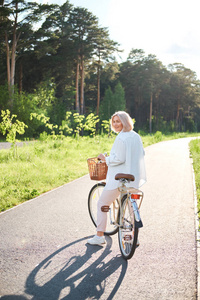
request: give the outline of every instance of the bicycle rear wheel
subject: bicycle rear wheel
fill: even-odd
[[[94,185],[90,191],[88,198],[88,208],[89,214],[94,225],[97,227],[97,203],[105,186],[105,183],[101,182]],[[119,207],[119,203],[117,198],[110,207],[110,211],[107,214],[107,221],[106,232],[103,233],[106,235],[112,235],[118,232],[118,226],[111,224],[111,221],[116,221],[117,219],[117,215],[119,211],[118,209]],[[111,219],[110,217],[111,215]]]
[[[127,260],[131,258],[133,255],[137,246],[138,232],[138,228],[136,228],[135,223],[135,217],[131,202],[129,198],[127,198],[127,195],[124,195],[122,199],[122,205],[120,215],[120,225],[118,235],[119,245],[122,256]]]

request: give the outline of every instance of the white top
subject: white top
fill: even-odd
[[[146,181],[146,175],[144,159],[145,152],[144,151],[142,141],[139,135],[134,131],[125,132],[121,131],[117,136],[111,149],[110,156],[106,157],[106,163],[108,166],[108,170],[106,179],[106,183],[105,190],[112,190],[117,188],[120,186],[120,182],[114,179],[116,174],[119,173],[131,174],[135,176],[135,181],[126,184],[127,187],[131,187],[138,188],[143,185]]]

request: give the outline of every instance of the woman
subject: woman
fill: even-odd
[[[92,238],[88,240],[88,243],[94,245],[100,245],[105,243],[104,233],[106,229],[107,213],[103,211],[103,206],[110,206],[112,203],[120,194],[118,188],[120,184],[119,181],[115,180],[115,175],[118,173],[132,174],[135,178],[134,182],[127,183],[127,186],[130,187],[138,188],[146,182],[146,176],[144,160],[144,151],[141,139],[139,135],[133,130],[133,122],[131,118],[127,113],[123,111],[119,111],[114,114],[111,118],[111,129],[114,131],[119,133],[116,138],[110,153],[110,156],[106,157],[102,154],[97,157],[108,164],[108,170],[106,180],[106,184],[104,189],[97,204],[97,234]]]

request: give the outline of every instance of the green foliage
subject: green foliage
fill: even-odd
[[[85,118],[85,116],[83,115],[78,114],[80,113],[75,113],[73,114],[75,125],[74,133],[75,131],[77,138],[82,130],[83,130],[84,126],[84,122],[83,122]]]
[[[39,140],[42,141],[47,141],[49,138],[49,136],[47,132],[45,131],[41,133],[40,132]]]
[[[110,132],[110,119],[109,121],[107,120],[103,120],[101,124],[102,128],[104,128],[107,134],[111,133]]]
[[[71,125],[71,123],[70,118],[72,114],[72,112],[68,111],[67,110],[65,120],[62,121],[62,125],[60,127],[59,125],[60,134],[64,134],[63,133],[67,134],[71,134],[73,131],[74,130],[70,127]]]
[[[126,107],[125,92],[120,82],[118,82],[114,89],[114,93],[113,98],[114,96],[114,101],[115,111],[125,111],[126,109]]]
[[[41,122],[41,123],[45,125],[46,128],[50,130],[52,135],[53,135],[54,137],[55,133],[54,129],[57,129],[58,127],[58,125],[54,125],[50,123],[49,122],[50,118],[45,116],[42,112],[42,114],[32,113],[30,115],[30,120],[33,120],[34,118]]]
[[[99,116],[96,116],[92,113],[90,113],[86,118],[84,126],[84,130],[91,132],[90,135],[95,136],[96,130],[96,124],[100,121],[98,117]]]
[[[112,55],[117,49],[118,43],[110,40],[108,30],[99,26],[97,17],[83,7],[74,7],[68,0],[62,5],[43,5],[28,1],[3,1],[7,4],[1,8],[2,12],[0,35],[1,46],[0,107],[5,110],[11,105],[11,112],[17,115],[28,127],[25,133],[28,137],[37,137],[46,127],[36,118],[30,122],[30,113],[43,114],[51,119],[50,123],[60,126],[60,135],[71,134],[67,128],[73,128],[73,133],[80,135],[84,131],[83,122],[75,121],[71,124],[65,125],[71,121],[65,119],[65,112],[79,110],[75,103],[76,87],[76,82],[83,78],[84,94],[80,93],[82,114],[96,111],[97,97],[100,93],[100,120],[108,120],[113,113],[118,110],[127,110],[136,120],[136,130],[149,130],[149,106],[151,98],[153,105],[153,115],[152,126],[153,132],[160,131],[164,132],[183,131],[196,132],[200,127],[200,84],[194,72],[178,62],[166,67],[153,54],[145,55],[145,51],[141,49],[132,49],[126,61],[119,64]],[[5,47],[6,43],[10,49],[12,66],[16,65],[16,69],[10,77],[15,80],[16,85],[9,89],[15,93],[11,96],[8,92],[8,86],[3,84],[7,81],[6,72],[7,64]],[[80,59],[83,65],[75,65]],[[8,37],[5,41],[5,31]],[[12,40],[17,38],[17,44]],[[33,25],[39,24],[39,28]],[[52,133],[57,131],[55,127]],[[95,131],[89,131],[90,135]],[[80,74],[76,73],[79,68]]]
[[[6,135],[6,141],[12,143],[12,146],[14,150],[14,155],[16,150],[15,148],[17,139],[16,138],[17,132],[19,135],[23,135],[25,132],[25,128],[27,128],[27,125],[26,125],[22,122],[16,119],[17,117],[17,115],[11,115],[9,110],[7,109],[6,111],[2,110],[1,111],[1,116],[2,120],[0,124],[0,131],[4,134],[2,135]]]
[[[58,126],[50,123],[50,118],[45,116],[44,114],[31,113],[30,118],[32,120],[36,119],[37,120],[42,124],[44,124],[44,127],[48,130],[45,132],[44,130],[40,135],[40,140],[46,140],[50,138],[58,139],[62,138],[67,135],[71,135],[74,133],[77,138],[81,135],[87,135],[89,132],[89,135],[94,136],[96,135],[97,130],[96,128],[99,121],[99,117],[91,113],[87,116],[81,115],[78,113],[73,113],[67,110],[65,120],[62,121],[62,125]],[[104,125],[108,122],[103,120],[104,128],[109,126],[108,125]],[[59,129],[59,135],[54,131],[58,129]],[[47,134],[51,131],[51,137]]]
[[[73,113],[69,111],[67,111],[65,120],[62,121],[62,125],[60,127],[59,125],[60,134],[64,134],[63,133],[66,135],[71,134],[74,132],[77,138],[80,135],[85,135],[86,131],[87,132],[92,136],[95,136],[96,132],[96,126],[99,121],[99,120],[98,116],[97,116],[92,113],[91,113],[87,116],[81,115],[78,113]]]
[[[125,93],[123,88],[120,82],[118,82],[114,89],[114,94],[112,91],[110,86],[106,89],[104,98],[100,106],[100,116],[101,120],[109,120],[112,115],[117,111],[124,111],[126,110],[126,106]]]
[[[55,85],[52,79],[44,82],[37,86],[33,93],[28,93],[30,94],[24,92],[18,93],[16,88],[15,91],[14,98],[13,111],[18,117],[22,121],[29,127],[26,132],[26,136],[32,137],[34,136],[38,136],[40,132],[44,130],[43,122],[38,118],[30,118],[31,114],[40,115],[42,114],[49,117],[53,105],[55,101]]]
[[[0,105],[1,109],[5,110],[6,109],[8,105],[7,106],[9,99],[9,95],[8,88],[7,84],[5,85],[0,85]]]
[[[185,116],[184,123],[184,130],[187,130],[189,132],[197,132],[197,130],[196,125],[194,121],[191,117],[192,116],[187,116],[186,118]]]
[[[30,116],[30,120],[34,120],[32,119],[35,118],[40,121],[42,121],[40,122],[46,125],[47,123],[47,129],[49,127],[49,123],[48,123],[50,118],[45,116],[44,114],[40,114],[40,115],[36,113],[31,113]]]
[[[109,120],[111,116],[114,112],[115,111],[113,103],[114,101],[114,96],[110,86],[106,89],[105,94],[103,100],[100,105],[99,113],[100,115],[101,120]]]
[[[50,79],[40,83],[36,88],[32,96],[32,100],[36,105],[39,108],[43,110],[46,110],[51,107],[54,103],[56,99],[55,96],[55,89],[56,87],[53,79],[52,78]]]
[[[162,132],[158,131],[154,134],[155,141],[158,142],[162,141]]]

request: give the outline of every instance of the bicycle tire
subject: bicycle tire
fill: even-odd
[[[138,233],[138,229],[136,226],[135,216],[133,211],[131,202],[129,198],[127,198],[127,195],[124,195],[122,199],[122,205],[120,213],[120,218],[119,222],[120,226],[119,227],[118,238],[120,250],[122,255],[126,260],[130,259],[133,255],[137,246]]]
[[[96,228],[97,226],[97,222],[96,224],[97,218],[97,203],[102,192],[104,187],[105,187],[105,183],[103,182],[102,182],[94,185],[91,189],[89,193],[88,200],[88,209],[90,217]],[[110,224],[110,219],[108,215],[107,219],[107,223],[106,230],[104,233],[106,235],[113,235],[117,233],[118,231],[118,226],[116,225]],[[119,203],[117,198],[110,207],[112,217],[113,216],[117,214],[119,210],[118,209]]]

